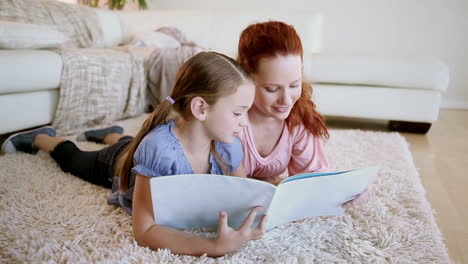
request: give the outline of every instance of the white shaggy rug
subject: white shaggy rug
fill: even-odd
[[[106,204],[108,190],[85,182],[62,171],[45,152],[36,155],[18,154],[0,156],[0,243],[1,261],[11,263],[97,263],[310,263],[450,263],[441,233],[434,219],[433,211],[425,196],[425,192],[415,167],[405,139],[397,133],[371,132],[352,130],[333,130],[326,146],[333,170],[355,169],[380,163],[381,168],[375,181],[372,198],[366,203],[347,210],[346,215],[339,217],[317,217],[279,227],[270,231],[260,240],[249,242],[235,252],[220,258],[198,257],[174,255],[168,250],[155,251],[138,246],[132,238],[131,219],[122,209]],[[135,133],[144,118],[140,117],[122,122],[128,133]],[[82,148],[97,149],[103,146],[90,143],[79,143]]]

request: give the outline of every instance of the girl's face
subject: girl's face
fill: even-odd
[[[285,120],[289,115],[292,108],[301,95],[302,89],[302,62],[299,55],[290,55],[284,56],[280,55],[275,57],[269,57],[260,59],[257,70],[253,77],[256,84],[256,90],[253,110],[260,112],[262,115],[279,120]]]
[[[254,85],[250,82],[239,86],[236,92],[228,96],[221,97],[215,104],[210,107],[204,122],[206,126],[209,136],[214,140],[226,143],[232,143],[235,136],[239,136],[242,129],[246,124],[246,114],[248,109],[252,106],[255,94]]]

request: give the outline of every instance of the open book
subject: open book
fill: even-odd
[[[348,171],[325,173],[306,173],[288,177],[277,186],[263,181],[253,179],[219,175],[198,174],[155,177],[150,180],[153,208],[156,224],[168,226],[179,229],[204,227],[203,228],[217,229],[219,212],[223,209],[228,215],[228,224],[234,228],[238,228],[243,222],[253,207],[258,206],[263,206],[264,210],[257,215],[254,225],[256,227],[264,214],[269,216],[266,226],[267,230],[283,224],[313,216],[334,215],[341,215],[345,212],[341,205],[357,196],[371,183],[378,170],[378,166]]]

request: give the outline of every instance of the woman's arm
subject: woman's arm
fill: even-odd
[[[371,182],[366,188],[366,189],[355,198],[354,199],[347,202],[342,205],[344,207],[350,207],[361,203],[368,200],[370,198],[372,189]]]
[[[148,247],[152,249],[166,248],[175,254],[183,254],[200,256],[206,253],[209,256],[220,256],[233,251],[240,247],[242,243],[254,239],[258,239],[263,236],[266,217],[263,218],[258,228],[251,229],[250,227],[254,220],[256,214],[262,207],[257,207],[253,209],[242,225],[238,230],[234,230],[227,225],[227,214],[224,212],[220,212],[218,232],[215,239],[201,237],[194,235],[165,226],[156,225],[153,213],[150,186],[150,178],[137,174],[134,190],[133,199],[133,231],[134,237],[139,245]]]
[[[232,173],[232,176],[239,177],[247,178],[246,174],[245,170],[242,164],[240,164],[236,170]]]
[[[272,184],[276,185],[276,186],[282,182],[283,180],[287,178],[288,177],[286,177],[282,175],[278,175],[280,176],[273,177],[262,179],[263,180]]]

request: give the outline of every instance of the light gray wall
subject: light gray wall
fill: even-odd
[[[324,15],[324,23],[322,43],[322,52],[327,53],[354,54],[372,54],[418,56],[430,56],[438,58],[449,67],[451,78],[449,87],[443,98],[442,107],[468,109],[468,54],[465,50],[468,46],[468,0],[357,0],[353,1],[333,0],[240,0],[234,1],[212,0],[148,0],[150,7],[156,9],[234,9],[241,10],[247,8],[252,9],[309,10],[316,11]]]

